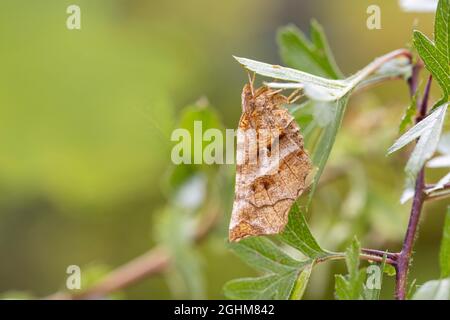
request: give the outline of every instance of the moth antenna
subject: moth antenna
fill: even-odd
[[[300,89],[295,89],[297,90],[293,91],[291,95],[290,94],[288,98],[287,99],[289,103],[291,100],[292,99],[300,92]]]
[[[253,98],[255,94],[254,93],[254,83],[256,75],[256,74],[254,71],[252,76],[248,70],[247,75],[248,73],[249,82],[251,90],[251,91]]]

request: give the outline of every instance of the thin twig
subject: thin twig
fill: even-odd
[[[172,257],[169,250],[163,246],[159,245],[142,255],[121,266],[107,275],[99,282],[86,290],[76,294],[71,294],[63,292],[58,292],[45,298],[51,300],[82,300],[101,299],[109,294],[127,287],[145,278],[164,272],[170,266]],[[217,223],[219,215],[219,210],[213,209],[205,216],[198,225],[194,239],[195,242],[198,243],[204,240]]]
[[[438,190],[440,191],[434,194],[426,195],[425,201],[428,202],[445,199],[446,198],[450,197],[450,188],[445,188],[447,189]],[[442,192],[443,191],[445,192]]]
[[[397,253],[392,253],[378,250],[372,249],[363,248],[361,251],[364,253],[380,257],[384,257],[385,256],[390,259],[394,261],[396,261],[398,257],[399,254]]]

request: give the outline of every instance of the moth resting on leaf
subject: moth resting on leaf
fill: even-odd
[[[229,241],[237,241],[247,236],[270,235],[282,232],[288,221],[289,209],[306,188],[306,179],[312,168],[310,157],[304,148],[303,138],[295,120],[283,106],[291,102],[289,98],[282,95],[277,91],[264,87],[254,90],[251,84],[246,84],[243,89],[242,96],[242,114],[237,135],[237,158],[235,196],[229,230]]]

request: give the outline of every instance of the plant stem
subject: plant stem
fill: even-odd
[[[360,250],[364,253],[375,256],[382,257],[387,256],[385,257],[389,258],[394,261],[398,258],[398,254],[396,253],[392,253],[378,250],[362,248],[364,249]]]
[[[409,223],[401,251],[398,257],[396,268],[397,269],[396,280],[396,290],[395,295],[397,300],[404,300],[406,296],[407,279],[413,247],[417,232],[419,222],[425,196],[423,192],[424,182],[424,171],[423,169],[419,172],[416,184],[415,193],[413,201]]]
[[[425,194],[425,173],[423,167],[418,174],[415,187],[415,191],[408,225],[402,248],[397,260],[396,269],[396,282],[395,297],[399,300],[403,300],[406,298],[407,278],[413,250],[414,243],[417,236],[418,227],[423,206],[426,197]],[[427,113],[428,102],[432,79],[430,75],[426,86],[422,102],[418,107],[418,113],[416,119],[416,123],[418,123],[424,119]],[[414,78],[409,81],[412,95],[414,95],[417,90],[417,73]]]
[[[346,254],[344,253],[336,253],[320,258],[316,259],[316,263],[320,263],[328,261],[337,260],[342,260],[346,258]],[[359,258],[362,260],[373,261],[382,263],[384,259],[383,256],[374,255],[361,252]],[[395,267],[396,263],[395,259],[394,259],[387,257],[385,261],[387,263]]]

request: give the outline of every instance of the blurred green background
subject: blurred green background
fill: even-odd
[[[0,292],[22,291],[40,298],[62,289],[67,278],[66,267],[72,264],[80,265],[83,269],[112,269],[142,254],[155,245],[154,224],[160,221],[154,217],[168,202],[170,195],[164,188],[167,172],[174,168],[170,160],[170,134],[177,125],[184,107],[205,96],[226,128],[236,128],[240,113],[240,91],[246,80],[246,73],[231,57],[235,55],[281,64],[276,43],[276,29],[292,22],[307,33],[311,19],[315,18],[324,26],[339,65],[347,75],[355,72],[379,55],[409,45],[414,24],[429,35],[432,31],[433,14],[402,13],[396,1],[388,0],[375,1],[382,8],[382,30],[369,31],[366,27],[366,9],[373,1],[361,0],[266,0],[192,1],[96,0],[59,1],[1,0],[0,8]],[[398,250],[406,227],[409,205],[399,205],[404,176],[402,169],[408,155],[385,158],[385,152],[398,134],[397,126],[408,100],[408,90],[404,83],[397,80],[354,96],[324,177],[338,175],[318,191],[310,216],[311,228],[325,248],[344,246],[350,235],[357,234],[365,247]],[[232,188],[221,209],[221,225],[199,248],[206,298],[223,298],[221,287],[228,279],[254,275],[253,271],[228,252],[225,246],[226,226],[232,202]],[[427,206],[411,274],[419,283],[438,277],[437,255],[445,205],[441,203]],[[145,299],[190,297],[186,292],[176,293],[167,274],[149,278],[124,290],[121,297]],[[307,298],[333,298],[331,272],[342,272],[344,263],[337,262],[319,266],[307,291]],[[66,7],[74,3],[81,7],[81,31],[66,29]],[[392,297],[392,280],[388,280],[382,294],[387,298]],[[434,170],[431,177],[439,178],[443,171]],[[433,90],[434,97],[439,98],[439,90]]]

